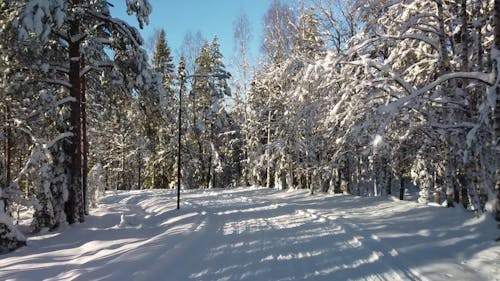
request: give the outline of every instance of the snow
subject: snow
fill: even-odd
[[[494,222],[486,215],[479,217],[460,208],[443,208],[389,198],[369,198],[320,194],[310,196],[307,191],[286,192],[271,189],[240,188],[221,190],[193,190],[183,191],[180,211],[175,209],[176,192],[169,190],[110,192],[101,200],[98,208],[91,212],[86,223],[28,238],[28,246],[0,258],[0,280],[274,280],[500,280],[500,244],[493,241],[499,234]]]
[[[386,145],[385,144],[383,137],[384,136],[382,136],[378,134],[376,134],[372,142],[373,147],[376,148]]]

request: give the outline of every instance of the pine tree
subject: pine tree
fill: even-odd
[[[146,186],[148,188],[168,187],[172,181],[172,169],[175,164],[175,144],[176,136],[175,132],[176,128],[175,115],[177,102],[174,97],[174,90],[173,86],[175,73],[173,61],[170,49],[167,44],[165,31],[162,29],[158,35],[152,60],[152,67],[155,72],[161,75],[164,91],[157,93],[154,97],[154,101],[150,101],[144,108],[148,113],[145,117],[145,126],[148,127],[148,135],[151,140],[151,145],[149,151],[150,156],[146,167],[147,171]]]
[[[218,136],[225,131],[228,125],[227,120],[229,117],[225,108],[224,96],[230,94],[229,88],[226,80],[230,75],[225,69],[217,37],[209,44],[207,41],[202,48],[199,55],[196,59],[196,71],[194,75],[194,83],[190,95],[192,121],[192,127],[187,136],[194,153],[196,161],[191,174],[193,175],[198,185],[208,188],[213,187],[216,173],[220,173],[224,170],[222,160],[222,156],[218,148]]]
[[[495,119],[495,137],[496,147],[500,146],[500,85],[498,81],[500,81],[500,0],[495,0],[494,5],[495,9],[494,13],[495,23],[494,22],[495,30],[495,38],[494,36],[495,43],[494,47],[492,51],[492,57],[495,62],[496,80],[497,82],[495,91],[496,92],[496,96]],[[498,221],[500,221],[500,172],[497,166],[497,179],[495,185],[497,196],[496,201],[495,212],[496,212],[495,216]]]
[[[162,29],[158,35],[156,42],[152,60],[152,67],[153,71],[161,74],[163,79],[163,85],[170,85],[174,77],[175,70],[175,66],[174,66],[170,48],[168,47],[166,39],[166,32]]]
[[[64,134],[71,132],[70,141],[63,141],[65,167],[69,167],[66,176],[68,180],[66,185],[68,195],[65,205],[66,220],[70,223],[84,220],[84,188],[82,180],[82,168],[86,168],[82,159],[82,153],[85,154],[84,135],[81,134],[82,128],[82,106],[87,86],[84,80],[109,67],[113,71],[106,71],[117,80],[121,80],[126,88],[130,89],[147,90],[153,87],[155,82],[151,74],[146,71],[148,67],[145,52],[139,48],[143,41],[135,30],[120,20],[110,17],[109,10],[109,3],[100,0],[90,5],[79,0],[65,1],[56,0],[43,2],[31,0],[27,2],[23,9],[17,11],[17,18],[14,22],[21,40],[33,42],[28,49],[37,52],[36,46],[47,46],[50,42],[61,48],[67,46],[67,54],[59,53],[60,61],[48,61],[43,66],[48,70],[43,73],[58,73],[58,79],[43,78],[39,80],[65,87],[69,94],[69,116],[66,116],[69,126],[63,128]],[[143,1],[138,5],[128,1],[127,6],[129,10],[136,13],[139,22],[142,26],[147,20],[147,15],[151,12],[151,7],[147,1]],[[109,45],[115,52],[115,61],[109,60],[103,50],[105,45]],[[39,12],[50,11],[43,19],[36,16]],[[123,75],[126,71],[135,75]],[[69,68],[60,66],[67,63]],[[93,58],[85,61],[85,56]],[[93,57],[96,53],[100,57]]]

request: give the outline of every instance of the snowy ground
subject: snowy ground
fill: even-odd
[[[492,242],[500,233],[488,217],[477,218],[463,210],[425,206],[420,204],[379,198],[362,198],[350,196],[308,195],[304,192],[285,192],[263,189],[232,189],[234,190],[190,191],[183,193],[183,203],[180,211],[175,210],[175,192],[169,191],[120,192],[108,194],[84,224],[68,227],[64,230],[31,237],[27,247],[0,257],[0,280],[253,280],[493,280],[500,280],[500,243]]]

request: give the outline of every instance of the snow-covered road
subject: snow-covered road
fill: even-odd
[[[310,196],[305,192],[285,192],[263,189],[234,189],[230,190],[194,190],[183,192],[181,210],[175,210],[175,192],[168,190],[138,191],[109,193],[84,224],[68,227],[64,230],[31,237],[28,246],[8,255],[0,256],[0,280],[253,280],[489,280],[500,280],[500,244],[492,241],[500,234],[488,217],[476,218],[472,214],[460,209],[447,209],[388,199],[325,195]]]

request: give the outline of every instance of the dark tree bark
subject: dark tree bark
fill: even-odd
[[[337,194],[342,193],[341,186],[341,169],[337,167],[336,180],[334,188],[334,194]]]
[[[493,71],[496,71],[497,79],[498,81],[500,74],[498,71],[500,62],[500,58],[498,53],[500,52],[500,0],[495,0],[495,39],[495,43],[494,47],[496,50],[496,55],[497,55]],[[497,84],[496,89],[496,95],[495,120],[495,135],[497,146],[500,142],[500,89],[500,85]],[[499,196],[500,199],[500,193]]]
[[[71,105],[71,111],[70,122],[73,135],[70,142],[66,147],[66,152],[70,158],[70,165],[68,193],[68,198],[65,207],[65,211],[68,223],[72,224],[78,221],[84,221],[83,195],[82,188],[82,162],[81,127],[81,109],[82,93],[80,72],[81,70],[81,61],[80,63],[81,53],[80,48],[81,40],[75,40],[80,34],[80,23],[78,18],[75,18],[70,21],[70,26],[68,51],[70,63],[69,80],[71,85],[70,90],[70,94],[75,100]],[[75,7],[80,4],[80,0],[72,0],[71,5]]]
[[[11,136],[10,121],[9,123],[10,117],[10,112],[7,106],[5,107],[4,118],[4,132],[5,136],[4,145],[4,161],[3,166],[4,170],[5,184],[9,184],[10,183],[11,175],[10,171],[11,161]]]
[[[496,49],[495,68],[492,70],[496,71],[497,81],[498,81],[500,74],[498,71],[500,67],[500,54],[499,56],[500,48],[500,0],[495,0],[495,39],[494,37],[495,43],[494,48]],[[494,118],[495,116],[495,137],[496,145],[498,146],[500,142],[500,86],[498,83],[496,86],[496,104]],[[496,219],[500,222],[500,184],[498,183],[496,184],[497,194]]]
[[[399,198],[400,200],[404,200],[405,187],[405,183],[402,175],[398,176],[400,177],[400,183]]]
[[[438,11],[439,27],[439,35],[438,33],[440,52],[441,58],[439,62],[439,72],[436,73],[437,76],[445,74],[449,72],[449,56],[448,51],[446,47],[445,28],[444,18],[443,11],[443,0],[437,0],[436,2]]]
[[[86,106],[86,80],[84,76],[81,79],[81,96],[82,100],[81,101],[81,134],[82,140],[81,144],[82,148],[82,181],[83,197],[84,211],[85,215],[88,215],[87,198],[88,183],[87,179],[88,173],[88,148],[87,129]],[[83,54],[81,60],[81,68],[85,68],[85,59]]]
[[[461,10],[460,14],[461,20],[461,38],[460,38],[462,46],[461,55],[460,53],[462,63],[462,67],[461,67],[464,72],[469,70],[469,61],[468,57],[469,49],[469,32],[468,27],[467,4],[467,0],[461,0]]]
[[[138,186],[137,188],[138,190],[142,190],[141,179],[141,169],[142,163],[141,158],[142,158],[140,150],[139,149],[138,156],[138,180],[137,182]]]
[[[392,195],[392,174],[388,167],[385,168],[386,178],[386,194],[388,195]]]
[[[5,138],[3,143],[4,155],[3,164],[4,186],[8,186],[10,184],[11,178],[11,149],[12,144],[11,141],[10,116],[9,107],[5,106],[4,118],[4,122],[3,122]],[[7,198],[3,198],[4,207],[4,211],[7,212],[8,206]]]

